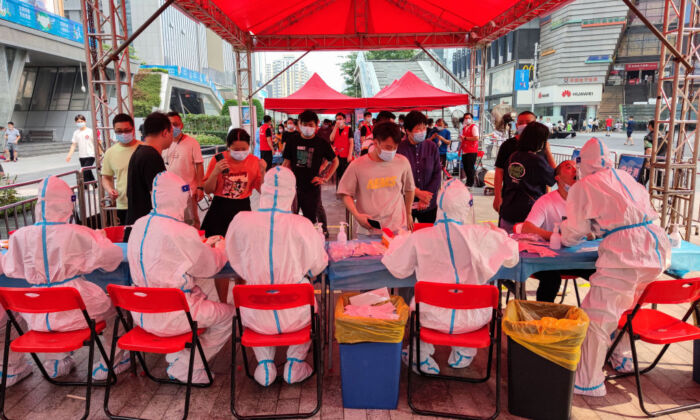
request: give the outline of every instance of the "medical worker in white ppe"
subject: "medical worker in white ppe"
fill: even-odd
[[[658,278],[670,263],[670,246],[666,233],[658,226],[652,223],[659,217],[650,203],[650,198],[645,188],[625,172],[615,170],[607,148],[601,140],[592,137],[581,149],[579,169],[581,179],[570,188],[567,200],[567,219],[561,225],[562,243],[568,247],[581,243],[590,232],[604,238],[600,244],[595,274],[590,277],[591,288],[581,306],[590,317],[590,325],[582,346],[582,358],[577,370],[574,392],[578,394],[603,397],[606,393],[604,372],[605,356],[611,344],[611,335],[615,333],[621,315],[632,307],[647,285]],[[628,337],[624,337],[609,361],[614,369],[625,372],[633,370]]]
[[[309,282],[309,278],[320,274],[327,266],[328,258],[324,248],[324,241],[307,218],[291,213],[291,208],[295,193],[295,176],[289,169],[279,166],[267,171],[261,189],[260,206],[257,211],[247,211],[238,213],[229,226],[226,237],[226,249],[232,268],[248,285],[291,284]],[[244,326],[262,334],[275,334],[298,331],[310,323],[310,310],[308,306],[276,311],[265,311],[241,308],[242,322]],[[301,382],[312,374],[312,367],[305,361],[311,342],[289,346],[282,376],[287,383]],[[277,372],[274,360],[276,347],[252,347],[258,362],[254,375],[256,381],[263,386],[269,386],[276,378]]]
[[[455,178],[447,182],[438,193],[437,203],[438,207],[437,219],[433,227],[420,230],[408,235],[397,236],[381,261],[396,278],[406,278],[415,272],[417,281],[485,285],[502,266],[514,267],[519,261],[518,243],[508,237],[505,231],[486,224],[476,225],[474,221],[472,197],[467,187]],[[444,333],[461,334],[478,330],[490,322],[493,309],[454,310],[421,304],[421,325]],[[477,352],[475,348],[453,347],[447,363],[453,368],[463,368],[469,366]],[[437,374],[441,369],[432,356],[435,350],[433,344],[420,342],[420,369],[426,373]],[[404,363],[408,363],[408,349],[404,349],[402,356]],[[415,310],[415,302],[411,302],[411,309]]]
[[[83,275],[98,270],[115,271],[124,258],[121,249],[109,241],[104,234],[87,227],[68,223],[73,211],[75,197],[71,189],[63,180],[52,176],[43,180],[39,186],[35,214],[36,224],[19,228],[11,237],[8,251],[3,257],[3,270],[8,277],[24,279],[33,285],[44,287],[72,287],[78,290],[86,306],[89,315],[97,321],[108,321],[101,340],[108,354],[111,341],[111,330],[113,323],[109,321],[116,313],[108,296],[99,286],[84,279]],[[87,328],[83,314],[77,310],[45,314],[21,314],[27,323],[29,329],[37,331],[68,331]],[[43,364],[49,376],[56,378],[66,375],[74,368],[73,358],[67,353],[45,354]],[[93,367],[93,379],[104,380],[107,376],[106,366],[100,359]],[[114,359],[121,361],[128,357],[128,353],[117,351]],[[117,374],[128,367],[128,361],[115,367]]]
[[[192,318],[197,322],[199,328],[207,328],[200,336],[200,341],[207,360],[215,356],[231,337],[231,321],[235,313],[234,306],[209,299],[207,294],[195,283],[197,279],[213,277],[227,262],[222,239],[213,248],[214,241],[210,238],[207,243],[203,243],[196,229],[184,222],[185,211],[191,191],[188,184],[178,176],[170,172],[161,172],[154,178],[151,198],[153,209],[149,214],[140,218],[134,223],[128,244],[128,258],[133,284],[139,287],[178,288],[184,292],[189,305]],[[172,336],[191,332],[185,313],[181,312],[150,314],[132,313],[134,323],[152,334],[164,336]],[[168,376],[186,383],[190,349],[185,349],[179,352],[166,355]],[[193,383],[204,383],[208,380],[200,354],[196,352],[194,359]],[[208,294],[215,295],[213,288]]]

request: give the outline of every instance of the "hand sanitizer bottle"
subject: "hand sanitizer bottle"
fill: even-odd
[[[561,247],[561,236],[559,232],[559,225],[558,223],[554,225],[554,227],[553,231],[550,237],[550,246],[549,244],[550,249],[555,250],[559,250]]]
[[[346,231],[347,227],[347,223],[345,222],[340,222],[340,226],[336,239],[339,244],[345,245],[347,242],[347,235]]]
[[[671,233],[669,236],[670,243],[673,249],[674,248],[679,248],[681,247],[682,239],[678,229],[678,225],[673,224],[672,228]]]

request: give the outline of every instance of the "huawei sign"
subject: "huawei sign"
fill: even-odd
[[[572,95],[571,91],[567,89],[565,89],[564,91],[563,89],[561,96],[565,98],[567,97],[571,97]]]

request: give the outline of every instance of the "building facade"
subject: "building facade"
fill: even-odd
[[[303,59],[292,66],[268,85],[266,89],[269,97],[275,98],[279,98],[288,96],[300,89],[311,77]],[[284,68],[290,65],[297,57],[291,56],[284,56],[283,58],[274,60],[270,62],[266,63],[265,72],[265,80],[269,80],[274,76],[281,72]]]

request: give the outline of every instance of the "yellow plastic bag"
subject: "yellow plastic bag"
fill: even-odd
[[[577,307],[544,302],[513,300],[506,307],[502,324],[504,333],[516,342],[538,355],[569,370],[575,371],[581,356],[581,346],[589,324],[589,318],[583,310]]]
[[[344,310],[345,306],[349,304],[349,298],[359,293],[343,293],[337,301],[335,312],[335,338],[339,343],[350,344],[365,342],[394,343],[398,343],[403,340],[405,328],[409,315],[409,308],[400,296],[391,296],[390,301],[396,307],[396,311],[399,316],[399,320],[387,320],[345,315]]]

